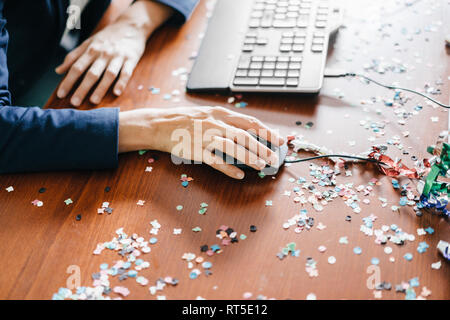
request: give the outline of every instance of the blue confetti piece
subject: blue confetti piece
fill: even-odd
[[[429,227],[424,230],[429,234],[433,234],[434,233],[434,229],[431,227]]]
[[[141,265],[144,261],[141,259],[137,259],[135,262],[135,263],[137,266]]]
[[[418,287],[420,283],[419,284],[419,279],[420,278],[416,277],[409,280],[409,282],[410,286],[413,287]]]
[[[212,263],[210,262],[204,262],[202,265],[202,266],[204,269],[208,269],[212,267]]]
[[[108,264],[107,263],[103,263],[100,265],[100,269],[103,270],[109,269],[108,268]]]
[[[400,206],[404,206],[406,205],[408,201],[406,197],[401,197],[399,203]]]
[[[150,244],[156,244],[158,240],[156,239],[158,238],[153,237],[149,240]]]
[[[359,247],[355,247],[353,250],[354,253],[358,255],[360,255],[362,253],[362,249]]]
[[[414,290],[415,289],[410,288],[406,290],[406,293],[405,300],[415,300],[416,298],[416,294]]]
[[[374,265],[378,265],[379,263],[379,259],[375,257],[371,259],[371,264]]]
[[[427,248],[429,248],[429,245],[424,241],[420,243],[419,244],[417,248],[417,250],[419,253],[423,253],[426,252]]]
[[[128,276],[130,277],[134,277],[133,278],[137,276],[138,272],[137,274],[137,271],[133,270],[129,270],[128,272]]]
[[[406,253],[403,257],[408,261],[411,261],[413,257],[414,256],[410,253]]]
[[[198,276],[196,272],[191,272],[189,275],[190,279],[196,279]]]

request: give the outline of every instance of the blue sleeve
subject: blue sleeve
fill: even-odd
[[[170,7],[176,11],[176,17],[178,21],[184,22],[189,19],[199,0],[153,0],[155,1],[166,5]]]
[[[1,14],[4,2],[0,0],[0,173],[86,169],[112,168],[117,166],[118,160],[118,109],[112,109],[108,108],[85,111],[69,109],[51,110],[53,109],[43,110],[37,107],[29,108],[10,106],[11,102],[8,86],[8,74],[6,56],[8,40],[8,34],[5,27],[6,21]]]

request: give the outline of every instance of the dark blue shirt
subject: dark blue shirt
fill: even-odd
[[[8,44],[8,34],[6,28],[6,21],[3,16],[4,0],[0,0],[0,173],[86,169],[99,169],[116,168],[118,160],[119,108],[103,108],[86,111],[71,109],[42,109],[38,107],[25,107],[11,106],[11,97],[8,87],[7,48]],[[158,0],[156,1],[172,7],[183,20],[188,19],[196,5],[198,0]]]

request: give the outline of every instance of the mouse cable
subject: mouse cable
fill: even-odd
[[[423,97],[444,108],[450,109],[450,105],[446,105],[434,99],[429,96],[422,93],[418,91],[406,88],[390,85],[386,85],[379,82],[366,76],[361,74],[351,73],[338,73],[332,70],[326,70],[324,76],[325,77],[331,78],[348,77],[359,77],[383,87],[393,90],[398,90],[410,92],[419,95]]]
[[[315,159],[326,158],[344,158],[362,161],[370,162],[378,164],[385,165],[385,163],[375,159],[369,158],[365,158],[356,156],[344,155],[339,155],[332,154],[328,155],[322,155],[311,157],[300,159],[290,160],[286,160],[283,162],[288,163],[296,163],[313,160]]]

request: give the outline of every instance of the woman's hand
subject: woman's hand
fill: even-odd
[[[118,96],[123,92],[133,72],[145,49],[146,42],[151,33],[171,15],[172,11],[169,7],[150,1],[138,1],[127,9],[125,13],[117,20],[89,38],[67,55],[64,62],[54,70],[59,74],[67,73],[57,91],[57,96],[64,99],[84,73],[86,74],[71,98],[70,103],[75,106],[79,106],[92,88],[98,83],[90,98],[91,103],[98,104],[116,79],[118,79],[113,90],[114,94]]]
[[[203,162],[233,178],[240,179],[244,178],[244,172],[240,169],[223,161],[222,157],[216,155],[212,152],[217,149],[257,170],[261,170],[268,164],[278,164],[278,155],[251,135],[256,135],[278,146],[285,142],[275,131],[270,129],[255,118],[228,110],[222,107],[180,107],[182,108],[158,109],[141,109],[119,113],[119,152],[125,152],[146,149],[158,150],[168,152],[177,157],[198,162]]]

